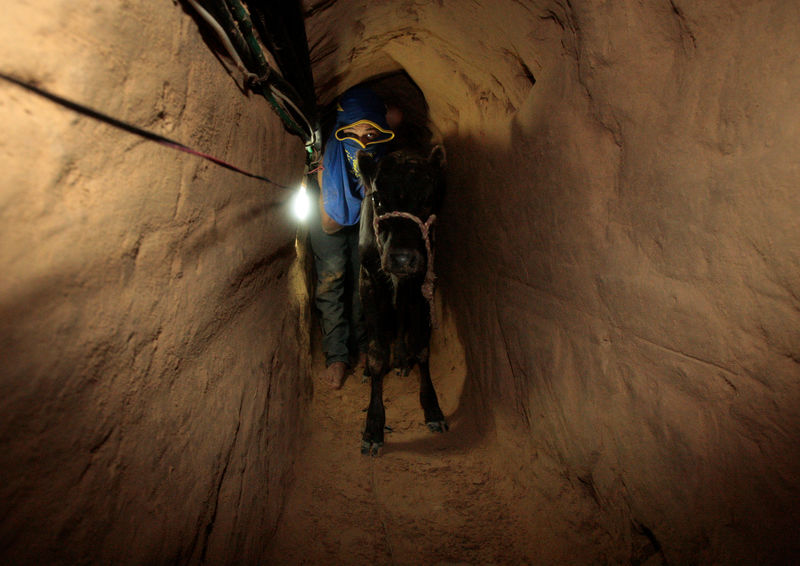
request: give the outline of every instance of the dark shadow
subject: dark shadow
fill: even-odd
[[[385,455],[398,453],[435,454],[447,450],[459,450],[468,451],[480,445],[484,435],[480,424],[475,418],[475,413],[460,399],[459,403],[453,414],[445,415],[450,429],[444,433],[428,432],[426,437],[408,441],[394,441],[391,432],[387,431],[385,443],[378,454]],[[425,426],[422,422],[422,416],[420,410],[420,426]],[[469,382],[469,374],[464,380]]]
[[[392,149],[425,149],[431,144],[432,133],[429,127],[429,107],[422,91],[405,71],[399,71],[386,74],[375,77],[364,83],[379,95],[384,101],[388,108],[397,108],[402,112],[403,120],[399,127],[395,129],[395,138]]]

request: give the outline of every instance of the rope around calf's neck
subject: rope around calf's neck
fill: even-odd
[[[436,215],[432,213],[424,223],[419,217],[407,212],[397,211],[393,211],[385,214],[373,216],[373,228],[377,242],[379,231],[379,222],[388,218],[399,217],[408,219],[416,223],[420,228],[425,245],[427,256],[427,268],[424,281],[421,287],[422,296],[429,302],[430,318],[430,323],[433,328],[438,328],[438,322],[435,314],[434,301],[434,286],[436,277],[434,271],[434,251],[430,239],[430,231],[436,219]]]

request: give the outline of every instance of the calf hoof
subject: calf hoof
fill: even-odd
[[[438,432],[442,433],[449,430],[449,426],[445,420],[439,421],[431,421],[425,422],[431,432]]]
[[[382,442],[373,442],[362,440],[361,447],[361,454],[363,455],[378,456],[379,450],[383,444]]]

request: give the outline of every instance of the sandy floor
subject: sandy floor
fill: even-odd
[[[385,380],[386,425],[391,428],[379,458],[360,455],[359,447],[370,387],[351,374],[340,391],[332,391],[321,380],[322,360],[318,350],[314,354],[314,395],[311,407],[312,428],[296,463],[294,481],[269,552],[272,564],[416,564],[447,565],[603,563],[610,561],[600,547],[606,547],[609,539],[595,525],[591,500],[573,489],[553,471],[546,471],[541,459],[523,464],[514,461],[513,446],[503,445],[492,431],[480,431],[458,404],[464,377],[463,361],[450,351],[432,360],[432,375],[451,428],[446,434],[432,434],[424,424],[418,401],[418,371],[405,378],[391,373]],[[534,468],[543,485],[526,489],[514,480],[508,468],[523,465]]]

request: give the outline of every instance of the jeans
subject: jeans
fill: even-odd
[[[320,315],[322,331],[322,347],[326,357],[326,366],[339,361],[350,364],[350,357],[366,351],[367,343],[362,309],[358,291],[358,282],[360,267],[358,248],[359,225],[344,228],[333,234],[326,234],[322,229],[320,221],[313,218],[309,230],[309,238],[315,261],[317,276],[315,303]]]

